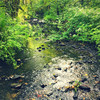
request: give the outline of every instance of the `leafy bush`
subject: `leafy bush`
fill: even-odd
[[[2,61],[7,61],[5,62],[12,64],[15,68],[17,64],[17,63],[15,59],[16,53],[21,50],[26,46],[26,43],[27,39],[31,33],[31,29],[27,23],[21,23],[16,20],[17,19],[13,19],[8,15],[7,15],[3,9],[0,9],[0,59],[4,60]]]
[[[100,23],[99,25],[100,21],[100,8],[90,8],[71,7],[70,8],[66,7],[62,13],[58,16],[57,16],[56,20],[53,20],[52,24],[52,28],[51,33],[53,30],[53,34],[50,37],[50,39],[57,40],[61,39],[65,39],[66,38],[67,40],[72,39],[78,41],[88,42],[93,43],[95,42],[99,52],[100,52]],[[56,24],[56,28],[55,29],[53,28]],[[56,29],[57,27],[57,31]]]
[[[98,47],[99,53],[100,51],[100,46],[99,48],[100,44],[100,24],[99,26],[100,20],[99,21],[100,17],[100,11],[99,13],[100,9],[99,8],[97,9],[90,8],[92,9],[85,8],[87,9],[82,8],[78,8],[74,7],[75,8],[71,8],[64,12],[65,15],[64,20],[66,19],[67,21],[65,24],[65,26],[67,30],[68,31],[63,32],[63,38],[72,39],[79,41],[88,42],[95,42]]]

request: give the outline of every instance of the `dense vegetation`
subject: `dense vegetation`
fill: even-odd
[[[15,56],[19,51],[23,50],[24,47],[26,47],[27,40],[29,36],[34,36],[35,38],[36,34],[34,33],[38,33],[38,36],[46,36],[52,40],[58,40],[62,39],[80,41],[94,43],[95,43],[99,53],[100,55],[100,0],[1,0],[0,3],[0,58],[8,63],[14,64],[12,65],[14,66],[18,65],[17,64]],[[39,24],[31,26],[27,21],[27,20],[34,19],[32,18],[43,19],[45,22],[45,24],[41,27]],[[34,32],[31,31],[33,30]]]

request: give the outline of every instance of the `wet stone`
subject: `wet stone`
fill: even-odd
[[[48,85],[43,85],[45,84],[41,85],[42,88],[44,88]]]
[[[68,69],[67,68],[63,71],[67,72]]]
[[[50,93],[46,95],[49,96],[53,95],[53,92]]]
[[[45,45],[40,45],[43,47]]]
[[[87,81],[87,78],[83,78],[82,77],[81,82],[83,82]]]
[[[90,100],[90,99],[83,97],[84,98],[79,98],[79,100]]]
[[[76,81],[71,81],[68,83],[72,84]]]
[[[41,50],[37,50],[40,52],[41,52]]]
[[[55,69],[60,70],[62,69],[59,67],[55,67]]]
[[[39,40],[39,38],[37,38],[34,40]]]
[[[18,79],[26,77],[23,75],[12,75],[14,76],[10,77],[10,79]]]
[[[57,75],[52,75],[56,78],[59,76]]]
[[[75,100],[77,100],[78,96],[78,92],[75,92],[73,98]]]
[[[21,83],[12,83],[11,86],[11,88],[20,89],[22,85]]]
[[[97,100],[100,100],[100,96],[99,97],[98,95]]]
[[[91,91],[89,90],[91,90],[89,86],[83,84],[79,86],[79,89],[89,92]]]
[[[50,47],[50,45],[47,46]]]
[[[42,48],[42,50],[45,50],[45,48]]]

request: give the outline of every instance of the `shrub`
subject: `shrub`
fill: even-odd
[[[27,23],[21,23],[16,20],[17,19],[13,19],[8,15],[7,15],[3,9],[0,9],[0,59],[3,59],[1,60],[8,62],[6,63],[12,64],[15,68],[17,64],[16,59],[15,57],[17,52],[23,49],[26,45],[25,42],[26,44],[27,39],[31,33],[31,29]]]

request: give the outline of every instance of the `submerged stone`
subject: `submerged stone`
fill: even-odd
[[[22,85],[22,83],[12,83],[11,85],[11,89],[12,88],[20,89]]]
[[[75,92],[73,98],[75,100],[77,100],[78,96],[78,92]]]
[[[83,84],[79,86],[79,89],[89,92],[90,92],[91,89],[90,88],[88,85]]]
[[[42,50],[45,50],[45,48],[42,48]]]
[[[9,78],[11,79],[15,79],[24,78],[26,76],[22,75],[13,75]]]

